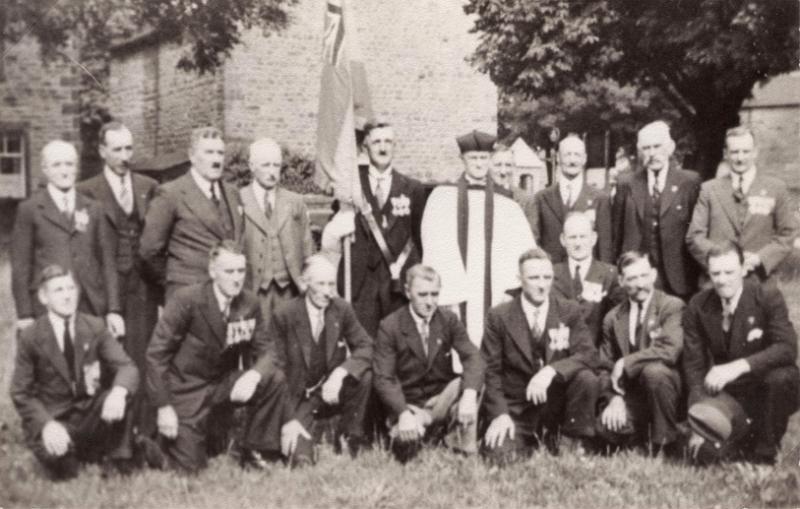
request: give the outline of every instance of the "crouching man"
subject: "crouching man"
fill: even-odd
[[[433,268],[417,264],[406,272],[405,292],[411,303],[394,312],[381,322],[376,343],[373,365],[375,376],[375,388],[381,400],[388,410],[392,453],[403,464],[417,455],[423,442],[435,443],[444,440],[448,446],[468,454],[477,452],[477,407],[478,393],[483,383],[484,366],[478,350],[469,339],[465,328],[453,312],[437,306],[441,280]],[[459,377],[453,370],[453,349],[457,353],[464,373]]]
[[[797,351],[797,334],[789,318],[786,304],[780,291],[773,286],[743,280],[747,272],[743,251],[735,244],[727,240],[709,250],[707,258],[708,271],[713,287],[696,294],[687,306],[684,321],[684,365],[689,391],[689,422],[693,432],[688,444],[693,458],[703,463],[737,455],[755,463],[774,464],[790,416],[797,410],[800,387],[800,373],[796,365]]]
[[[486,366],[483,410],[490,423],[484,437],[484,453],[490,461],[502,464],[528,454],[533,448],[543,444],[553,453],[558,453],[558,433],[589,443],[595,434],[594,413],[599,391],[599,381],[593,370],[598,366],[598,355],[578,303],[553,296],[550,291],[553,280],[553,267],[547,254],[538,248],[524,252],[519,259],[519,276],[523,291],[511,301],[500,304],[489,311],[481,349]]]
[[[138,371],[117,340],[110,335],[102,319],[78,312],[79,290],[73,275],[59,265],[49,265],[41,271],[38,288],[38,299],[47,312],[20,333],[10,395],[21,418],[27,444],[52,478],[60,481],[77,476],[80,462],[108,460],[123,472],[128,470],[132,454],[126,401],[137,389],[139,381]],[[102,380],[112,380],[108,386],[101,384]]]
[[[246,269],[245,257],[237,243],[226,240],[214,245],[209,254],[209,273],[212,280],[178,289],[168,302],[147,349],[147,386],[152,400],[158,408],[157,423],[169,466],[188,472],[196,472],[207,465],[209,436],[227,432],[232,426],[230,418],[236,406],[246,406],[246,417],[241,441],[241,466],[258,469],[266,467],[266,459],[280,459],[280,431],[287,394],[285,378],[276,366],[272,343],[268,340],[258,297],[243,288]]]

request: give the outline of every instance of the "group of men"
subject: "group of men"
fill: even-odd
[[[250,184],[240,189],[223,180],[225,145],[219,130],[209,127],[192,131],[188,173],[164,185],[131,171],[133,135],[121,122],[108,123],[99,133],[104,172],[77,185],[78,155],[72,144],[50,141],[41,152],[46,185],[18,207],[12,242],[12,283],[20,329],[11,393],[32,451],[55,479],[74,476],[81,461],[104,459],[123,471],[138,462],[196,472],[234,440],[241,465],[257,469],[279,459],[294,466],[314,463],[327,418],[337,416],[333,446],[354,455],[378,436],[386,436],[392,452],[402,462],[410,461],[425,444],[441,444],[503,464],[542,446],[556,454],[565,440],[584,450],[647,444],[670,455],[687,449],[697,462],[742,455],[753,461],[774,462],[789,417],[798,407],[797,338],[773,275],[800,229],[785,186],[755,169],[755,138],[740,127],[727,132],[725,154],[732,173],[701,185],[698,175],[675,166],[669,126],[659,120],[642,128],[637,139],[641,169],[619,178],[614,199],[585,183],[586,148],[578,136],[568,136],[559,143],[559,180],[528,200],[495,184],[491,169],[502,170],[510,153],[490,135],[475,131],[457,138],[465,173],[455,182],[432,189],[394,169],[395,130],[385,121],[366,125],[363,146],[370,163],[358,169],[364,204],[343,205],[323,229],[320,253],[316,253],[303,197],[280,187],[281,146],[267,137],[249,145]],[[338,297],[345,273],[350,275],[351,302]],[[343,243],[351,243],[349,260],[341,257]]]

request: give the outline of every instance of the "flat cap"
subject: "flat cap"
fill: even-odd
[[[473,130],[473,131],[464,135],[460,136],[456,139],[457,143],[462,154],[472,151],[492,152],[496,139],[495,135]]]

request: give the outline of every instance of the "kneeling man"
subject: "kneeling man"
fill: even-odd
[[[685,347],[683,360],[689,391],[689,414],[693,432],[689,444],[693,457],[702,461],[716,460],[728,453],[741,454],[751,462],[774,464],[790,416],[797,410],[800,387],[800,373],[796,365],[797,351],[797,334],[789,318],[786,304],[780,291],[773,286],[744,280],[747,271],[743,252],[736,244],[726,241],[708,250],[707,265],[713,287],[696,294],[687,307],[684,320]],[[709,429],[720,428],[705,420],[706,426],[698,426],[714,409],[720,410],[731,422],[721,428],[742,429],[742,432],[708,434]],[[737,413],[750,421],[749,431],[733,422]],[[715,436],[721,440],[710,443]]]
[[[302,275],[306,288],[305,295],[297,297],[276,310],[270,329],[270,338],[276,343],[278,364],[287,376],[289,394],[287,423],[281,429],[282,451],[293,467],[315,463],[314,445],[319,435],[314,428],[315,420],[341,415],[336,436],[336,446],[343,438],[354,456],[364,442],[364,417],[372,386],[371,363],[374,343],[359,322],[350,304],[336,296],[337,270],[323,255],[315,255],[307,259]]]
[[[522,291],[516,298],[490,309],[481,348],[486,367],[483,409],[490,422],[484,438],[484,452],[491,461],[503,463],[528,454],[532,448],[543,443],[553,454],[558,452],[557,436],[559,432],[570,437],[585,440],[594,436],[594,412],[599,390],[599,381],[593,370],[598,364],[597,352],[578,304],[549,294],[553,279],[553,267],[547,254],[542,249],[532,249],[522,254],[518,264]]]
[[[418,264],[410,268],[406,274],[405,292],[411,304],[400,308],[381,322],[376,343],[373,364],[376,391],[390,414],[392,450],[398,460],[404,463],[416,456],[423,440],[433,442],[444,440],[447,445],[465,453],[477,453],[477,395],[483,383],[484,366],[478,350],[469,339],[465,328],[453,312],[437,306],[441,283],[439,275],[430,267]],[[454,373],[452,359],[454,349],[464,369],[460,377]]]
[[[102,319],[78,312],[79,290],[73,274],[58,265],[49,265],[42,270],[39,281],[38,298],[47,312],[20,333],[10,393],[15,406],[21,418],[27,444],[51,476],[57,481],[77,476],[80,461],[101,460],[106,456],[121,467],[132,456],[126,399],[137,390],[139,379],[138,371],[117,340],[110,335]],[[112,380],[108,387],[102,384],[103,380]]]
[[[147,387],[153,402],[158,408],[157,423],[169,464],[184,471],[195,472],[207,465],[209,437],[227,432],[235,406],[246,406],[247,413],[241,440],[242,466],[260,469],[265,467],[265,458],[279,458],[280,434],[287,393],[285,379],[276,366],[272,343],[268,339],[258,297],[243,288],[246,269],[245,255],[234,241],[224,240],[213,247],[209,254],[209,273],[212,280],[178,289],[170,299],[156,327],[147,350]]]

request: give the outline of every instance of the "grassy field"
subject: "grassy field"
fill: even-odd
[[[777,467],[756,467],[732,463],[703,470],[676,465],[659,458],[648,458],[633,452],[610,457],[580,457],[568,452],[557,458],[539,453],[526,462],[503,470],[490,469],[475,458],[462,458],[440,450],[428,451],[405,468],[395,463],[385,451],[371,451],[353,461],[324,449],[318,466],[293,473],[277,465],[266,473],[243,472],[229,457],[213,459],[210,468],[197,477],[186,478],[163,472],[146,471],[127,478],[102,479],[98,467],[87,468],[78,479],[56,485],[43,479],[33,459],[21,443],[21,428],[8,396],[13,337],[11,316],[13,311],[8,282],[8,265],[0,254],[0,301],[5,303],[0,316],[0,509],[15,507],[133,507],[182,508],[313,507],[411,508],[418,507],[588,507],[707,508],[760,507],[800,507],[800,415],[794,415],[784,441],[781,462]],[[800,324],[800,282],[783,285],[795,324]]]

